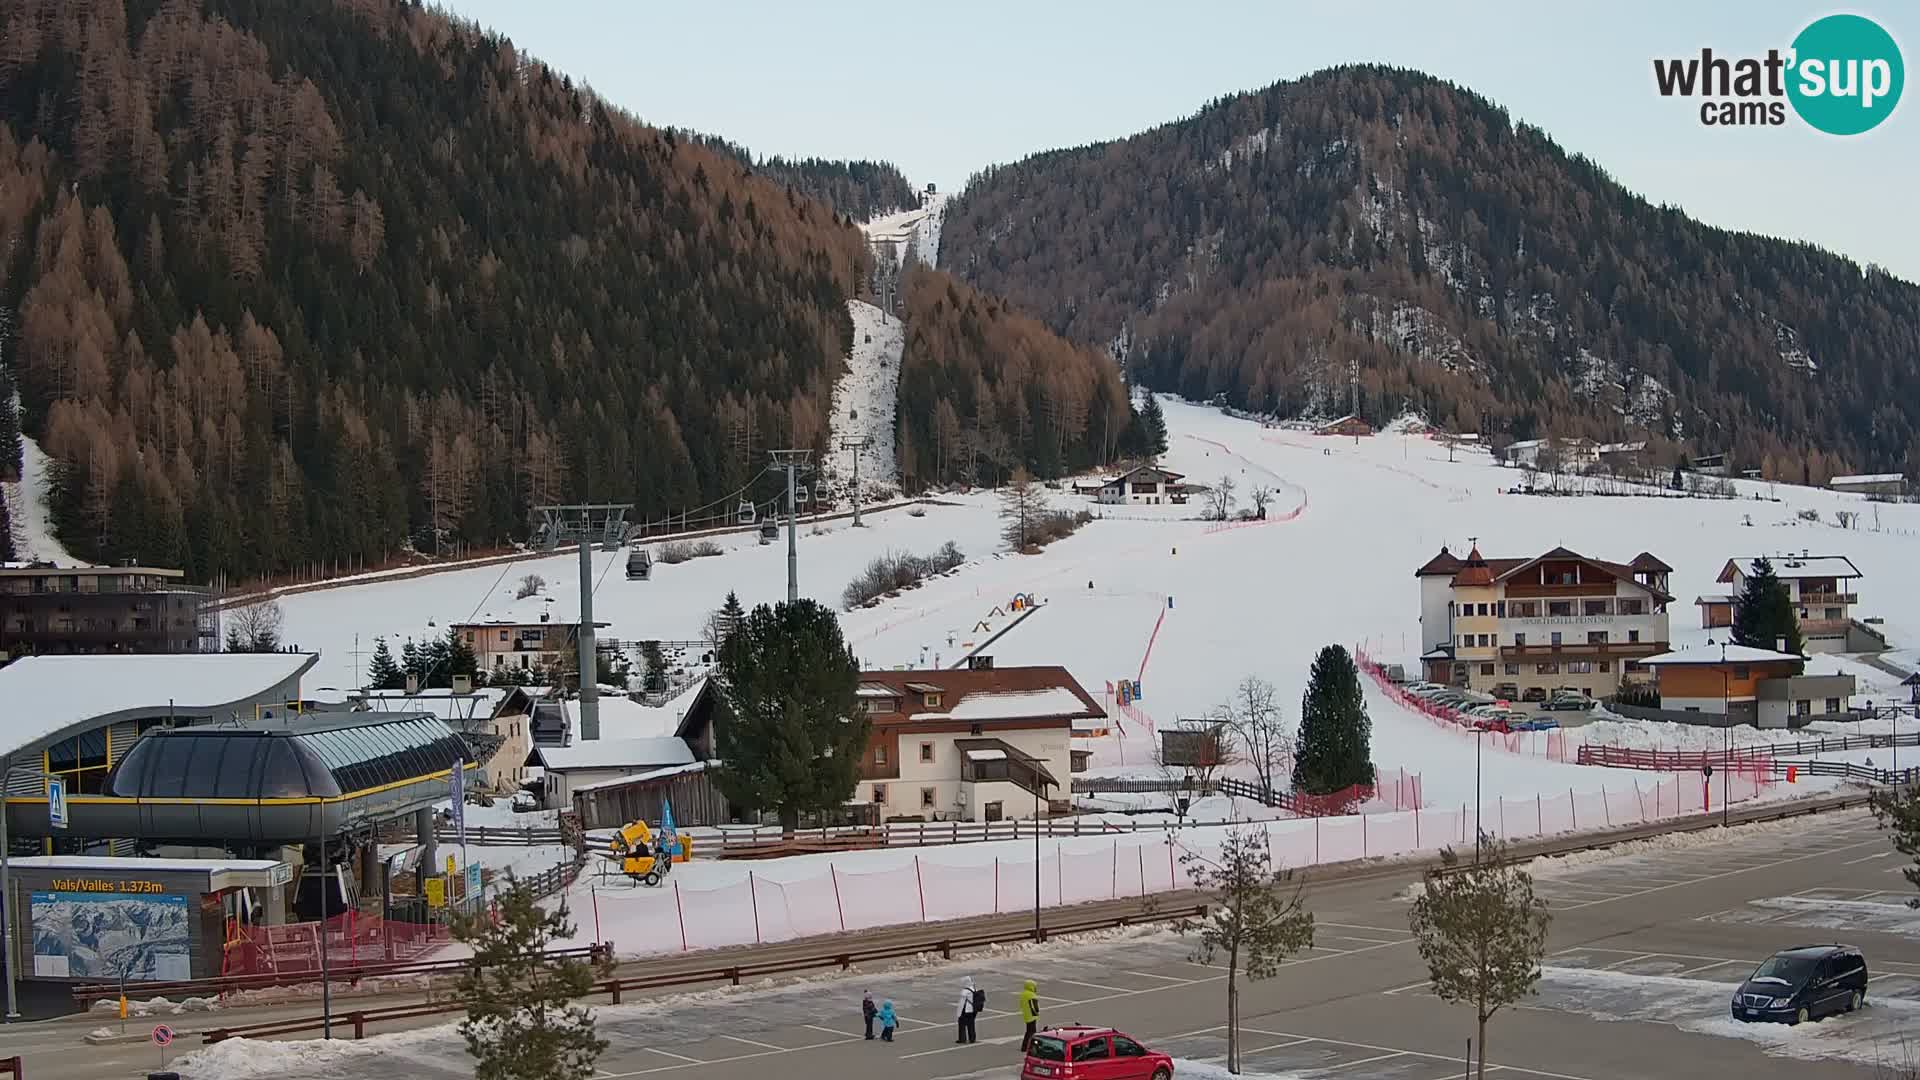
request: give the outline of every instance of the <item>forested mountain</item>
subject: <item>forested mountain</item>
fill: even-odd
[[[1146,385],[1285,414],[1346,412],[1350,367],[1359,365],[1365,413],[1377,421],[1412,406],[1436,421],[1491,434],[1612,436],[1643,429],[1793,480],[1849,469],[1920,469],[1920,288],[1812,246],[1711,228],[1624,190],[1601,169],[1474,94],[1415,72],[1349,66],[1214,102],[1195,115],[1125,140],[1048,153],[978,175],[948,209],[941,265],[1079,341],[1111,348]]]
[[[835,211],[860,221],[918,205],[920,195],[894,164],[865,160],[840,161],[815,158],[791,160],[776,156],[756,160],[750,150],[723,137],[690,132],[675,133],[726,153],[752,168],[755,172],[832,207]]]
[[[1039,323],[944,273],[916,266],[905,270],[901,286],[902,311],[907,327],[899,381],[897,444],[902,482],[910,489],[955,482],[999,484],[1022,464],[1037,476],[1055,477],[1138,451],[1130,399],[1111,360],[1091,349],[1070,345]]]
[[[548,501],[632,501],[635,517],[658,517],[724,498],[759,468],[769,447],[826,447],[832,388],[852,339],[848,309],[871,260],[861,234],[818,197],[874,207],[914,197],[890,165],[763,162],[640,123],[494,35],[407,0],[7,0],[0,4],[0,366],[21,388],[21,424],[53,458],[52,513],[62,541],[79,556],[185,566],[196,579],[243,579],[303,566],[351,568],[400,553],[525,537],[531,506]],[[1044,374],[976,351],[969,363],[1010,398]],[[1051,453],[1075,461],[1101,432],[1067,431]],[[11,474],[7,414],[0,408],[0,473]],[[997,332],[983,325],[960,328],[975,343]]]

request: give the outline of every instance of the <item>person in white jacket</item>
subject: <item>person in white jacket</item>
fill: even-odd
[[[956,1044],[973,1043],[977,1041],[977,1017],[975,1003],[976,993],[972,977],[964,977],[963,988],[956,1010],[957,1030]]]

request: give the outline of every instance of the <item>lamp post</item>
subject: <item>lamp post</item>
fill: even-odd
[[[1489,729],[1479,726],[1475,731],[1476,738],[1474,827],[1475,831],[1475,865],[1480,863],[1483,844],[1483,833],[1481,825],[1481,769],[1483,738]]]
[[[1723,778],[1723,827],[1730,827],[1730,790],[1731,736],[1732,720],[1730,712],[1730,676],[1726,661],[1726,644],[1723,640],[1720,644],[1721,654],[1721,669],[1723,677],[1723,730],[1724,734],[1722,772]]]
[[[1036,942],[1045,940],[1041,920],[1042,883],[1041,830],[1042,810],[1046,785],[1045,781],[1036,777],[1035,785],[1036,807],[1034,830],[1035,874],[1034,936]]]

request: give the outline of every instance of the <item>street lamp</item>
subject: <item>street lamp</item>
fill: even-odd
[[[1045,780],[1036,776],[1035,783],[1036,809],[1034,822],[1035,879],[1034,940],[1038,942],[1045,940],[1041,922],[1042,880],[1041,831],[1042,807],[1046,785]]]
[[[1731,736],[1732,721],[1730,709],[1730,675],[1726,660],[1726,644],[1723,640],[1720,644],[1721,654],[1721,669],[1723,677],[1723,730],[1724,734],[1722,772],[1723,778],[1723,827],[1730,827],[1730,792]]]
[[[1483,740],[1489,729],[1485,727],[1475,727],[1476,744],[1475,795],[1474,817],[1475,837],[1475,865],[1479,865],[1483,844],[1483,833],[1481,825],[1481,768]]]

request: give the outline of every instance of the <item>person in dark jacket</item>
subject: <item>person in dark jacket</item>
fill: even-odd
[[[874,1039],[874,1025],[878,1010],[873,997],[869,991],[863,995],[862,1008],[866,1040]]]

